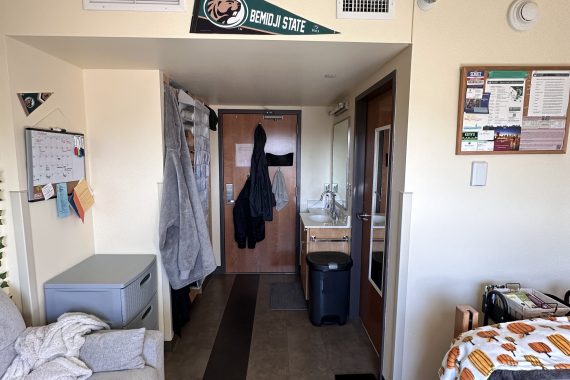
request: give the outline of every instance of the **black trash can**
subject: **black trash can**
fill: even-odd
[[[307,255],[306,259],[309,270],[309,311],[310,321],[315,325],[320,326],[323,324],[337,323],[341,325],[345,324],[347,319],[349,307],[350,271],[353,263],[351,257],[346,254],[339,252],[315,252]]]

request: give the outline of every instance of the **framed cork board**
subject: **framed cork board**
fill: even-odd
[[[569,103],[570,87],[570,66],[467,66],[460,69],[460,86],[456,148],[456,154],[482,155],[495,154],[566,154],[570,121]]]

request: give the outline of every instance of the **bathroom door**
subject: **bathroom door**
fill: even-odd
[[[362,144],[359,148],[364,150],[364,164],[361,168],[363,179],[362,210],[358,214],[358,220],[361,224],[360,282],[360,316],[364,326],[377,352],[381,353],[383,331],[384,307],[384,291],[387,263],[386,258],[388,233],[387,228],[389,217],[389,185],[391,159],[393,108],[393,102],[392,83],[390,82],[363,100],[364,106],[365,122],[360,124],[360,132],[357,125],[357,133],[363,134]]]
[[[220,110],[220,150],[222,154],[220,165],[221,170],[222,233],[223,261],[226,273],[292,273],[296,272],[298,232],[297,181],[298,175],[297,140],[300,116],[299,111],[276,111],[269,114],[264,111],[247,110],[243,111]],[[254,141],[254,131],[258,123],[262,124],[267,136],[265,152],[280,155],[294,152],[294,158],[291,166],[269,167],[269,176],[272,181],[277,170],[281,170],[284,176],[289,202],[280,212],[273,208],[273,220],[265,223],[265,239],[257,243],[254,249],[239,249],[234,237],[233,204],[243,187],[250,171],[250,159]]]

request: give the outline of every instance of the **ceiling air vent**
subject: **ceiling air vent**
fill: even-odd
[[[86,10],[104,10],[115,11],[119,10],[136,11],[152,11],[156,12],[175,11],[185,11],[185,0],[83,0],[83,8]]]
[[[392,19],[394,16],[394,4],[395,0],[337,0],[337,18],[350,19]]]

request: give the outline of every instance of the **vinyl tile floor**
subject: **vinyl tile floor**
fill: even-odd
[[[230,300],[230,298],[244,296],[231,290],[238,277],[243,275],[220,275],[212,276],[202,294],[192,305],[191,320],[183,327],[182,334],[173,352],[165,353],[165,374],[167,380],[189,380],[208,379],[287,380],[291,379],[332,380],[339,374],[355,374],[378,373],[378,358],[359,320],[350,320],[344,326],[328,325],[317,327],[310,323],[307,311],[275,310],[270,309],[270,283],[299,281],[296,275],[263,274],[255,277],[257,293],[254,308],[250,301],[249,319],[254,323],[248,323],[247,310],[242,310],[247,316],[239,315],[240,300]],[[228,343],[232,345],[235,338],[234,352],[227,350]],[[235,324],[231,318],[236,318]]]

